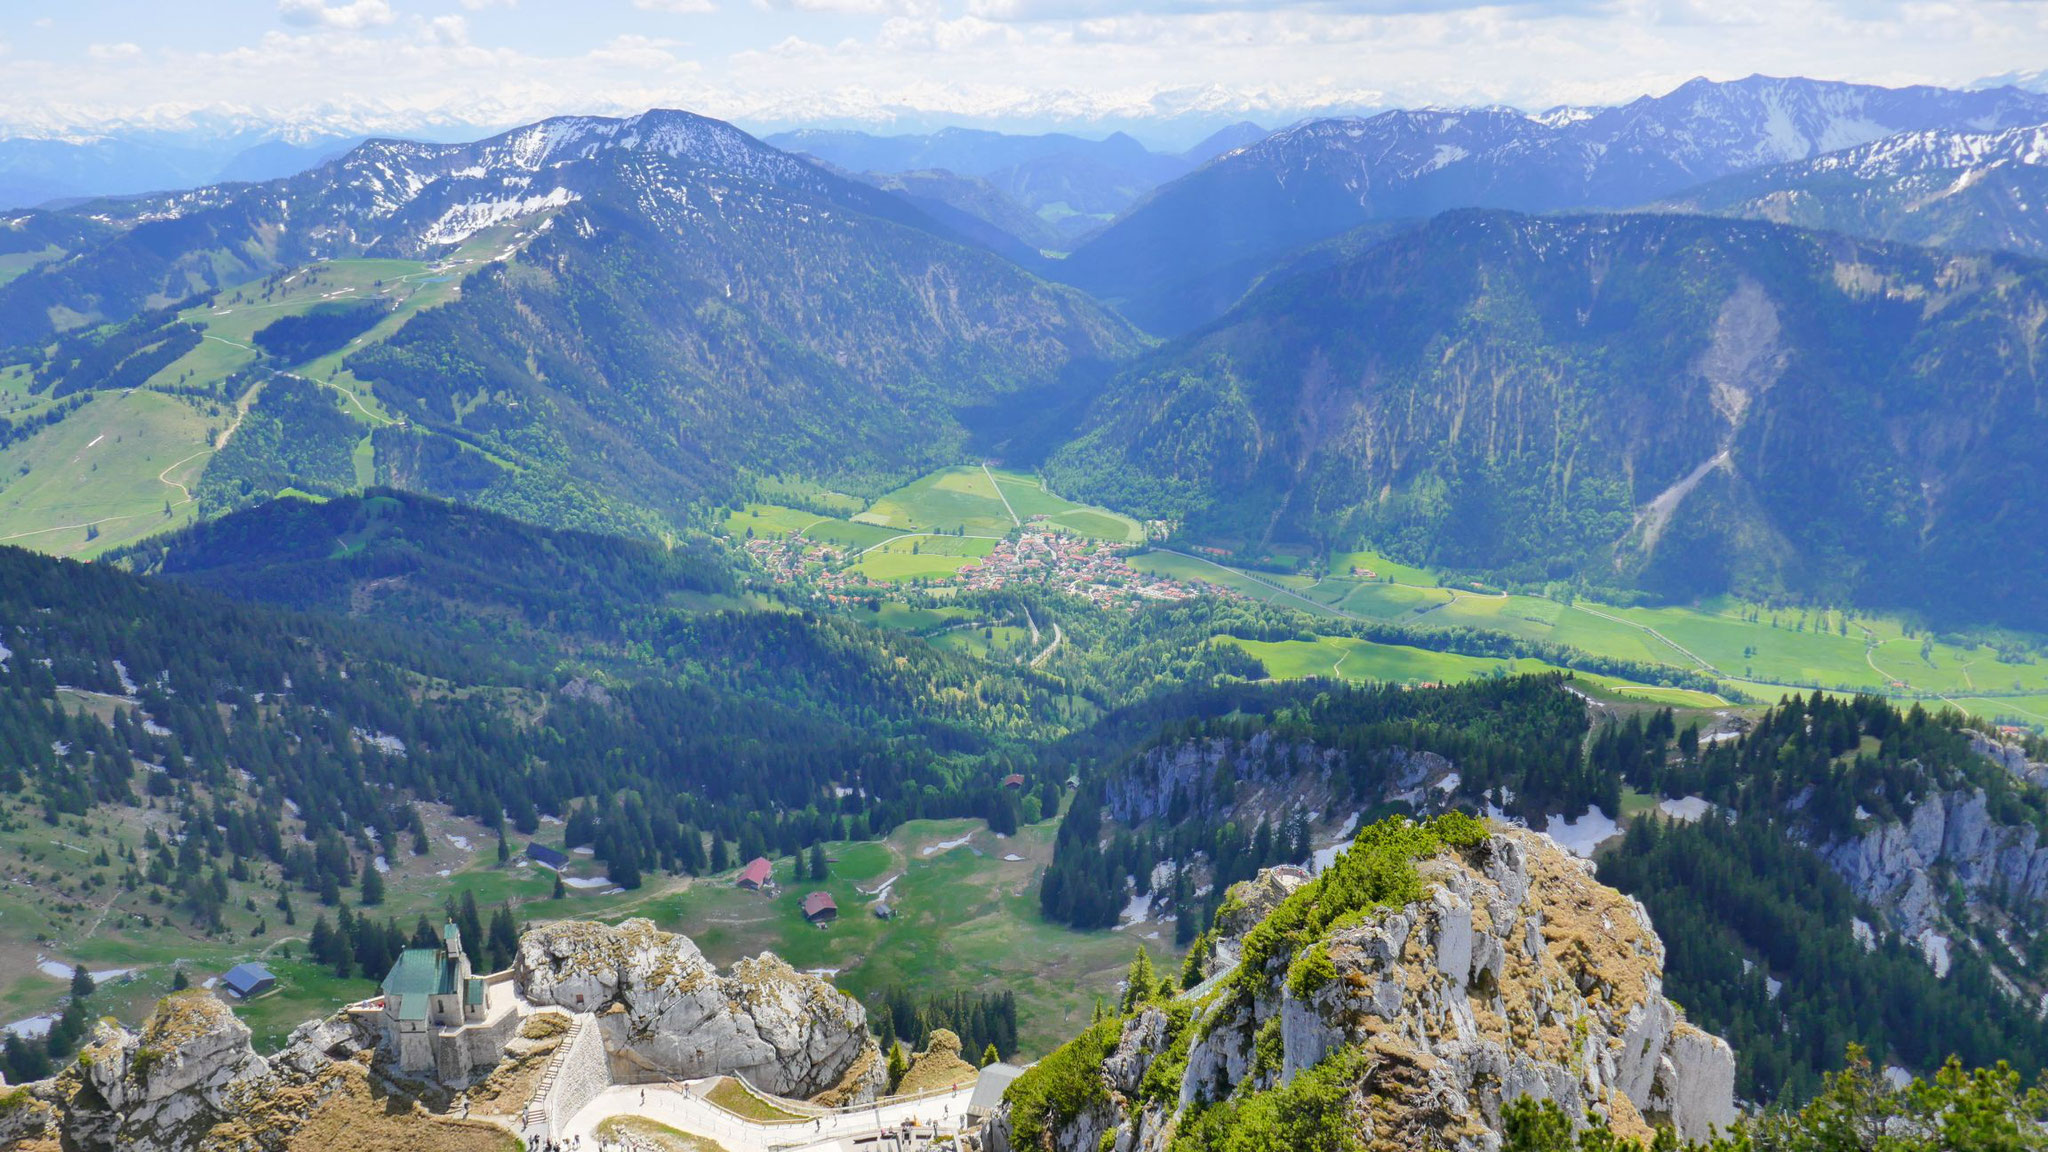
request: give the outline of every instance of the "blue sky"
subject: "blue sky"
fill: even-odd
[[[1881,83],[1961,84],[2048,64],[2048,0],[1316,0],[577,0],[70,0],[62,5],[0,0],[0,123],[12,133],[74,131],[115,124],[180,124],[196,114],[251,116],[337,131],[429,131],[436,125],[499,127],[559,112],[630,112],[654,105],[683,106],[760,129],[827,122],[901,131],[954,122],[1016,128],[1128,129],[1161,140],[1241,117],[1275,125],[1312,113],[1431,103],[1598,104],[1666,90],[1695,75],[1798,74]]]

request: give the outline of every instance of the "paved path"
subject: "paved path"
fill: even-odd
[[[585,1150],[601,1147],[595,1133],[599,1123],[614,1116],[640,1116],[676,1129],[715,1140],[730,1152],[774,1152],[785,1149],[837,1149],[846,1152],[897,1152],[893,1141],[876,1142],[878,1134],[915,1120],[924,1134],[958,1133],[973,1086],[905,1102],[839,1112],[815,1119],[770,1125],[742,1119],[677,1086],[665,1085],[619,1085],[604,1090],[565,1124],[560,1139],[581,1136]]]

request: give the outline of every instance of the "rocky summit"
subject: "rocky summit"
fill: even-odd
[[[1346,916],[1307,939],[1292,928],[1259,945],[1295,901],[1329,900],[1299,869],[1272,869],[1229,893],[1205,979],[1193,989],[1125,1016],[1115,1034],[1099,1037],[1080,1090],[1055,1098],[1026,1078],[983,1135],[986,1152],[1044,1146],[1062,1152],[1160,1152],[1196,1114],[1275,1093],[1316,1070],[1336,1069],[1343,1125],[1368,1149],[1498,1149],[1505,1106],[1524,1096],[1557,1102],[1569,1116],[1597,1115],[1616,1133],[1649,1141],[1653,1125],[1669,1125],[1683,1139],[1702,1139],[1733,1124],[1735,1059],[1727,1043],[1691,1025],[1663,994],[1664,947],[1639,903],[1594,880],[1592,867],[1539,835],[1516,830],[1488,834],[1467,848],[1442,850],[1415,863],[1421,898]]]

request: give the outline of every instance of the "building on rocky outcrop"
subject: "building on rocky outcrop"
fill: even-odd
[[[1639,903],[1594,880],[1592,867],[1538,834],[1509,829],[1417,862],[1423,896],[1403,907],[1381,907],[1339,918],[1316,938],[1266,940],[1248,954],[1245,937],[1307,881],[1270,872],[1233,889],[1220,914],[1206,982],[1173,1002],[1135,1011],[1110,1037],[1075,1041],[1102,1047],[1090,1060],[1099,1082],[1074,1096],[1071,1114],[1027,1117],[1035,1152],[1163,1152],[1190,1106],[1277,1091],[1311,1068],[1340,1068],[1350,1080],[1343,1116],[1363,1148],[1497,1152],[1503,1106],[1525,1096],[1556,1101],[1568,1116],[1600,1115],[1620,1134],[1649,1141],[1654,1124],[1668,1124],[1684,1139],[1701,1139],[1734,1123],[1734,1055],[1726,1043],[1688,1024],[1662,993],[1664,948]],[[1005,1101],[980,1132],[983,1152],[1014,1152],[1014,1101]],[[1244,955],[1266,956],[1257,973],[1240,972]]]
[[[494,1064],[520,1019],[520,1003],[508,971],[486,976],[474,974],[457,926],[451,921],[442,928],[442,947],[404,949],[382,983],[382,997],[360,1010],[374,1011],[399,1070],[409,1073],[432,1073],[444,1082],[460,1082],[474,1066]]]

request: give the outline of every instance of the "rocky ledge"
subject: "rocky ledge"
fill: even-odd
[[[1157,1152],[1204,1111],[1279,1091],[1310,1069],[1349,1068],[1339,1122],[1368,1149],[1499,1149],[1502,1106],[1524,1096],[1557,1101],[1569,1116],[1596,1112],[1619,1133],[1649,1139],[1654,1124],[1667,1124],[1689,1139],[1733,1123],[1734,1056],[1725,1042],[1684,1022],[1662,991],[1664,949],[1640,904],[1594,880],[1592,867],[1539,835],[1513,829],[1481,835],[1461,848],[1444,848],[1414,863],[1421,898],[1340,916],[1318,933],[1270,932],[1290,902],[1331,898],[1318,881],[1271,873],[1232,890],[1207,982],[1127,1016],[1116,1032],[1095,1038],[1076,1090],[1071,1079],[1052,1097],[1067,1053],[1057,1054],[1015,1088],[983,1138],[990,1152],[1026,1147],[1068,1152]],[[1268,940],[1250,941],[1244,907],[1267,908]],[[1233,968],[1239,955],[1263,957],[1251,973]]]
[[[822,979],[798,972],[770,953],[743,960],[722,976],[689,938],[658,930],[650,920],[632,919],[614,927],[590,922],[564,922],[537,927],[522,938],[515,974],[523,996],[531,1004],[595,1013],[617,1078],[623,1082],[738,1074],[763,1091],[801,1099],[829,1093],[836,1102],[868,1101],[886,1083],[886,1068],[868,1031],[863,1006]]]

